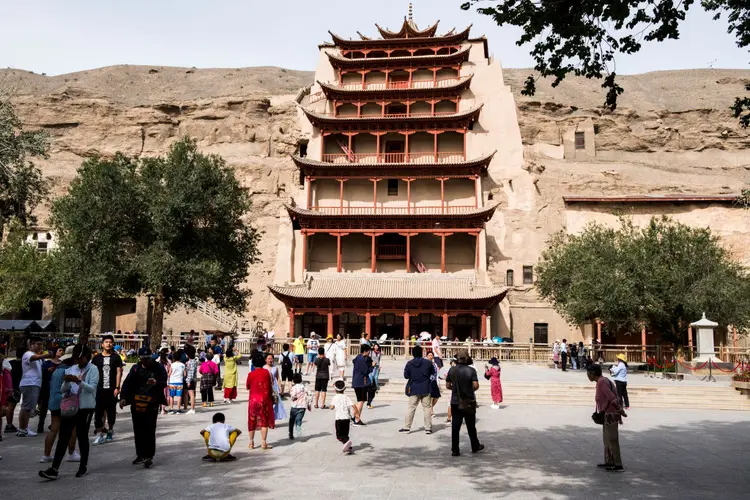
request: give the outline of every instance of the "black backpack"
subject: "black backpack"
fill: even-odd
[[[293,365],[292,361],[291,360],[291,356],[289,351],[286,351],[288,352],[282,354],[282,369],[286,370],[288,369],[292,369]]]

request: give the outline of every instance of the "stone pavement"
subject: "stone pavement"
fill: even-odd
[[[333,411],[318,410],[306,415],[302,439],[288,442],[285,421],[269,434],[274,450],[247,450],[247,432],[242,435],[234,451],[240,460],[234,463],[205,464],[199,459],[205,453],[198,431],[209,423],[214,410],[226,413],[228,422],[246,428],[246,392],[242,390],[237,405],[218,405],[213,411],[198,409],[198,416],[160,416],[157,432],[157,454],[154,468],[148,470],[130,465],[134,452],[129,412],[119,412],[115,442],[92,448],[88,477],[75,479],[76,464],[63,463],[60,480],[48,483],[37,478],[43,438],[19,438],[6,434],[0,446],[0,496],[1,500],[44,498],[84,499],[229,498],[382,499],[460,498],[557,499],[663,499],[750,498],[750,478],[745,471],[750,455],[750,414],[739,412],[680,411],[633,409],[620,434],[625,473],[615,475],[594,467],[602,458],[601,430],[589,418],[593,408],[510,405],[496,412],[485,406],[478,411],[478,434],[487,449],[472,456],[464,430],[461,457],[450,457],[450,428],[444,423],[446,406],[440,401],[431,437],[423,433],[420,408],[410,435],[399,435],[406,404],[376,405],[373,410],[365,410],[364,419],[369,425],[351,430],[356,452],[354,456],[343,456],[333,434]]]

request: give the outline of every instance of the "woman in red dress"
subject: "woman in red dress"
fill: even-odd
[[[265,363],[264,358],[257,357],[252,360],[255,369],[248,374],[246,386],[249,391],[248,416],[248,426],[250,443],[249,448],[254,450],[254,437],[256,429],[260,429],[262,444],[262,449],[270,449],[273,447],[267,444],[267,434],[269,428],[275,428],[275,418],[273,406],[273,387],[270,371],[261,369]]]

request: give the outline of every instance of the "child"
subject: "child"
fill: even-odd
[[[213,390],[218,374],[218,366],[212,361],[213,352],[210,348],[207,356],[201,355],[201,364],[199,368],[199,371],[201,375],[201,389],[202,407],[213,407],[214,397]]]
[[[332,399],[330,408],[335,411],[335,424],[336,436],[339,441],[344,444],[342,451],[345,454],[353,454],[352,443],[349,437],[350,426],[352,419],[352,412],[355,419],[359,420],[360,416],[357,408],[348,396],[344,395],[346,384],[343,380],[339,380],[334,383],[336,394]]]
[[[327,390],[327,386],[330,378],[330,370],[331,360],[326,357],[325,348],[321,347],[318,350],[318,356],[314,363],[317,369],[315,379],[315,408],[319,408],[319,399],[321,399],[320,406],[321,408],[325,408]]]
[[[212,419],[213,424],[200,432],[203,437],[207,447],[208,454],[203,457],[202,460],[211,462],[222,461],[234,461],[238,459],[230,453],[231,449],[236,441],[237,437],[241,434],[241,431],[225,423],[225,416],[221,413],[216,413]]]
[[[294,440],[293,427],[296,427],[297,437],[301,436],[301,430],[302,422],[307,409],[311,411],[311,395],[306,386],[302,382],[302,373],[294,373],[293,378],[294,385],[291,390],[290,394],[291,398],[291,407],[288,427],[290,440]]]
[[[491,390],[491,396],[493,403],[491,406],[492,409],[499,409],[500,405],[503,401],[502,387],[500,378],[501,370],[499,362],[495,356],[489,361],[489,365],[485,367],[485,378],[490,380]]]
[[[283,352],[279,356],[279,363],[281,366],[281,382],[280,391],[281,397],[288,393],[285,392],[287,382],[293,382],[293,378],[294,372],[293,368],[294,362],[294,357],[290,351],[290,347],[288,343],[284,343],[282,348]]]
[[[174,359],[171,365],[171,370],[168,381],[169,393],[170,414],[182,414],[181,408],[182,396],[184,388],[185,370],[185,365],[181,362],[182,356],[182,350],[178,350],[173,357]]]

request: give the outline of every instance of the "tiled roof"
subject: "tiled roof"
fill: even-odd
[[[348,126],[349,127],[365,127],[380,126],[385,128],[392,127],[402,128],[408,125],[415,127],[427,124],[431,125],[434,124],[456,123],[460,122],[465,125],[477,120],[484,104],[480,105],[471,109],[453,114],[443,114],[434,116],[426,115],[408,116],[410,117],[396,116],[391,117],[385,116],[364,116],[360,117],[352,116],[340,116],[336,117],[332,116],[319,114],[304,108],[301,108],[312,124],[319,127],[325,125],[336,127]]]
[[[297,155],[292,155],[293,160],[297,166],[308,166],[323,169],[333,169],[333,170],[345,168],[358,169],[374,169],[405,168],[432,168],[483,165],[488,164],[497,152],[497,149],[495,151],[477,158],[458,162],[410,162],[388,163],[348,162],[339,163],[325,162],[312,159],[308,157],[300,157]]]
[[[310,210],[297,206],[285,205],[290,215],[316,218],[335,219],[333,218],[354,219],[371,219],[375,218],[388,219],[408,219],[415,218],[420,219],[424,218],[453,219],[467,219],[479,217],[489,220],[499,204],[495,204],[463,211],[452,211],[450,206],[446,207],[446,213],[423,213],[416,211],[419,207],[415,207],[415,212],[414,214],[388,212],[388,207],[377,207],[382,213],[372,213],[368,212],[354,213],[348,210],[346,213],[335,213]],[[370,207],[360,207],[364,210]],[[336,207],[331,207],[331,209],[336,209]]]
[[[395,94],[401,95],[422,94],[437,94],[453,92],[458,93],[468,88],[474,75],[472,74],[456,79],[456,82],[449,85],[430,87],[400,88],[396,87],[390,88],[364,88],[346,88],[333,83],[323,82],[317,81],[323,91],[329,98],[341,96],[347,98],[361,94],[369,97],[373,95],[386,94],[392,95]]]
[[[403,24],[398,32],[394,32],[380,26],[376,23],[375,25],[383,38],[387,39],[400,38],[404,38],[407,34],[412,37],[433,37],[436,33],[439,22],[439,20],[433,25],[423,30],[419,30],[414,22],[405,18]]]
[[[411,45],[424,45],[428,43],[432,46],[437,46],[444,43],[452,43],[464,41],[468,38],[471,29],[471,25],[459,33],[452,32],[439,36],[434,36],[427,40],[423,37],[404,37],[380,39],[369,39],[351,40],[345,39],[329,31],[335,45],[347,48],[375,48],[385,46],[390,47],[396,45],[410,46]]]
[[[272,285],[268,287],[275,296],[293,298],[388,299],[462,300],[502,298],[507,291],[507,287],[495,287],[476,284],[473,275],[423,274],[402,274],[390,275],[361,273],[353,274],[333,274],[311,273],[303,284]]]

